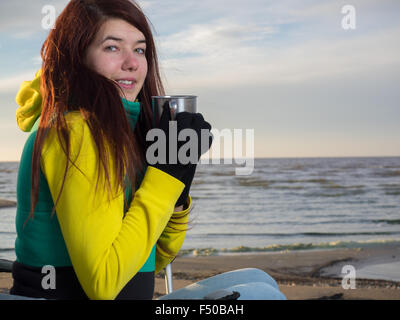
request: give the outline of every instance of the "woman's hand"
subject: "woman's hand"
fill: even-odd
[[[176,206],[174,210],[174,212],[178,212],[183,211],[184,207],[183,205],[179,205],[181,206]]]
[[[176,206],[185,205],[189,191],[195,172],[197,164],[202,154],[208,151],[212,144],[213,138],[211,131],[211,125],[205,121],[201,113],[192,113],[186,112],[178,113],[174,124],[177,131],[176,135],[170,135],[170,129],[175,127],[170,125],[171,115],[168,102],[164,104],[158,127],[164,132],[166,144],[163,148],[166,153],[166,163],[162,163],[148,164],[171,175],[185,184],[185,188],[176,205]],[[186,150],[192,151],[196,150],[198,156],[190,154],[189,163],[186,163],[187,158],[183,159],[179,159],[179,150],[184,144]],[[192,134],[183,141],[178,140],[179,134],[186,129],[190,129]],[[169,152],[174,149],[175,155]],[[176,159],[177,161],[172,162],[171,159]],[[171,143],[176,145],[171,147]]]

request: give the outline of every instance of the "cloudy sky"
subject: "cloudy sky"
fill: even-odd
[[[280,1],[258,0],[241,1],[237,0],[148,0],[138,2],[153,25],[163,76],[168,94],[197,94],[199,110],[215,129],[244,129],[254,129],[255,157],[400,156],[400,2],[396,0],[284,0]],[[19,159],[27,134],[19,131],[15,121],[15,96],[22,81],[31,79],[40,67],[40,49],[48,33],[42,26],[42,9],[44,5],[53,5],[58,15],[69,1],[63,0],[0,0],[0,96],[1,111],[0,128],[0,161]],[[345,5],[352,5],[355,10],[355,29],[344,29],[342,23],[350,12],[341,12]]]

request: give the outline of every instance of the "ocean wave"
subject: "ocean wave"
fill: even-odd
[[[400,170],[396,170],[392,171],[390,170],[386,170],[388,171],[379,172],[375,172],[375,175],[381,177],[395,177],[400,176]]]
[[[347,224],[345,225],[354,224],[360,224],[364,225],[371,224],[380,224],[384,223],[392,225],[400,224],[400,219],[373,219],[371,220],[359,218],[349,218],[349,216],[345,214],[341,215],[332,215],[328,217],[321,215],[305,215],[304,218],[311,218],[315,221],[301,221],[288,220],[270,221],[249,221],[244,224],[247,226],[270,226],[283,225],[288,227],[293,226],[299,226],[322,225]],[[243,221],[204,221],[196,223],[199,226],[215,226],[216,223],[222,223],[226,226],[235,226],[240,227],[244,225]],[[341,218],[339,219],[330,219],[332,218]],[[319,221],[318,218],[323,218]]]
[[[347,186],[335,184],[333,184],[329,185],[323,186],[323,188],[328,189],[361,189],[365,187],[364,185],[353,185]]]
[[[4,234],[15,235],[16,235],[16,232],[10,231],[0,231],[0,235]]]
[[[394,225],[400,224],[400,219],[381,219],[377,220],[372,220],[372,222],[377,223],[384,223]]]
[[[313,183],[326,184],[330,184],[335,183],[331,180],[326,179],[322,178],[318,178],[320,179],[313,179],[299,180],[300,182]]]
[[[392,195],[396,196],[400,195],[400,190],[398,191],[385,191],[385,195],[390,195],[394,196]]]
[[[207,175],[212,176],[235,176],[235,172],[233,170],[228,172],[220,171],[208,172]]]
[[[400,185],[398,184],[384,184],[380,186],[382,186],[384,191],[386,195],[400,195]]]
[[[362,195],[366,193],[368,191],[360,189],[355,189],[357,190],[346,190],[342,192],[329,193],[319,192],[308,192],[303,194],[303,196],[310,197],[344,197],[351,196]],[[334,190],[336,189],[331,189]]]
[[[0,168],[0,173],[15,173],[16,171],[16,169],[5,169],[7,168],[3,169]]]
[[[382,232],[312,232],[290,233],[213,233],[201,234],[201,236],[228,237],[273,237],[277,238],[302,237],[306,236],[311,237],[325,237],[338,236],[342,237],[351,236],[375,236],[400,235],[400,231],[393,231],[395,232],[390,231]]]
[[[238,178],[236,180],[239,185],[245,187],[260,187],[267,188],[270,186],[270,182],[266,180],[254,178]]]
[[[272,189],[291,190],[296,189],[294,190],[306,189],[310,187],[305,184],[320,184],[323,191],[324,190],[339,190],[343,192],[333,194],[327,193],[308,193],[305,195],[312,196],[339,196],[354,195],[363,194],[366,192],[364,185],[351,185],[347,186],[338,184],[333,181],[326,179],[301,179],[297,180],[289,179],[279,179],[275,180],[265,179],[261,179],[253,177],[247,178],[237,178],[236,181],[239,186],[246,187],[258,187]]]
[[[194,179],[192,183],[192,185],[196,185],[207,184],[210,182],[205,179],[201,179],[197,178],[198,179]]]
[[[353,241],[339,241],[316,243],[304,243],[282,244],[274,244],[262,247],[255,247],[241,246],[230,248],[225,248],[219,249],[210,247],[206,248],[193,248],[180,250],[179,256],[204,256],[224,254],[249,253],[287,252],[292,251],[308,250],[329,249],[352,248],[363,248],[380,246],[391,245],[400,245],[400,239],[373,239],[375,240]]]
[[[290,186],[281,185],[280,185],[273,186],[273,189],[288,190],[298,190],[305,189],[305,187],[303,186],[294,186],[288,185]]]

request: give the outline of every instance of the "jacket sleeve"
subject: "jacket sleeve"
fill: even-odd
[[[112,159],[110,159],[109,174],[111,185],[110,191],[105,187],[104,174],[98,175],[98,158],[95,144],[87,124],[77,112],[68,113],[67,123],[69,124],[71,161],[61,195],[56,207],[57,218],[75,271],[82,287],[90,299],[114,299],[130,279],[136,274],[146,261],[153,247],[163,232],[174,210],[174,205],[184,188],[184,184],[171,176],[153,167],[148,167],[140,187],[136,192],[128,211],[123,217],[124,196],[121,188],[116,189]],[[48,183],[55,203],[63,180],[66,161],[66,157],[54,131],[50,130],[45,142],[42,152],[41,166]]]
[[[185,237],[187,229],[188,219],[191,208],[191,198],[189,194],[187,205],[187,209],[179,212],[174,212],[166,227],[160,237],[157,243],[156,250],[156,261],[155,272],[158,273],[170,263],[175,258],[184,242]]]

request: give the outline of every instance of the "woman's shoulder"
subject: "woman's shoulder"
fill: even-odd
[[[73,153],[84,151],[91,145],[93,144],[93,139],[87,122],[83,116],[79,111],[74,111],[72,112],[68,112],[65,116],[70,147],[70,151]],[[57,152],[64,149],[63,143],[60,142],[59,135],[53,126],[47,133],[42,152],[42,156],[51,151]]]

